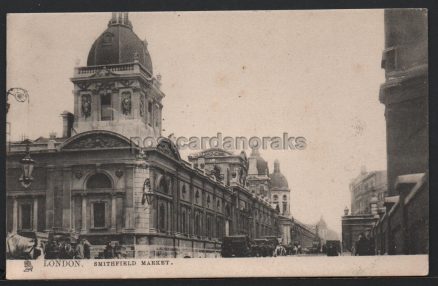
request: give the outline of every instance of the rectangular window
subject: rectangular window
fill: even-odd
[[[113,112],[111,98],[112,95],[110,94],[105,94],[101,95],[101,120],[104,121],[108,121],[113,119]]]
[[[106,226],[105,221],[105,215],[106,215],[105,211],[105,207],[106,207],[104,202],[97,202],[93,204],[93,218],[94,228],[103,228]]]
[[[150,102],[147,103],[148,109],[147,118],[147,122],[150,124],[152,124],[152,103]]]
[[[32,228],[32,208],[31,204],[22,204],[21,207],[21,229],[28,230]]]
[[[156,110],[155,114],[156,113],[154,120],[155,120],[155,127],[158,127],[159,125],[160,111],[157,107],[155,110]]]

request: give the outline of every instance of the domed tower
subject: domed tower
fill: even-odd
[[[109,130],[123,135],[129,138],[134,137],[161,137],[162,99],[164,95],[160,89],[160,78],[154,78],[151,58],[147,48],[147,42],[142,40],[135,34],[127,12],[114,12],[106,30],[93,43],[88,54],[86,67],[76,67],[72,81],[74,85],[74,124],[73,128],[76,133],[93,130]]]
[[[280,172],[280,164],[278,160],[275,160],[274,165],[274,172],[270,176],[270,199],[271,203],[275,208],[279,205],[280,213],[286,216],[290,214],[290,191],[286,177]]]
[[[248,159],[248,174],[246,179],[247,183],[247,187],[255,194],[265,197],[269,197],[269,171],[268,164],[261,156],[257,148],[253,148],[251,153]]]

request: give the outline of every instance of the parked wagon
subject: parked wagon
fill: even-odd
[[[246,235],[236,235],[234,236],[225,236],[222,243],[221,254],[222,257],[250,257],[252,254],[252,249],[253,243],[250,238]]]

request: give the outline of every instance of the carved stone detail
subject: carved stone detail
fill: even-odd
[[[144,96],[142,95],[140,95],[140,107],[139,105],[140,113],[140,117],[144,117],[144,107],[145,109],[144,100]]]
[[[86,118],[90,116],[91,114],[91,95],[89,94],[85,94],[81,96],[81,107],[82,115]]]
[[[74,141],[65,146],[64,149],[83,149],[104,148],[125,147],[129,147],[129,143],[125,142],[123,139],[113,136],[106,134],[94,134],[85,136]]]
[[[117,169],[115,173],[118,178],[122,177],[124,173],[122,169]]]
[[[180,156],[178,151],[171,141],[170,140],[166,138],[163,138],[158,142],[157,147],[158,151],[159,151],[176,159],[176,160],[180,160]]]
[[[83,174],[81,170],[78,170],[74,172],[76,179],[78,179],[82,178]]]
[[[119,79],[119,83],[123,86],[126,87],[130,87],[132,86],[134,82],[133,80],[125,79],[121,79],[120,81]]]
[[[122,113],[125,115],[130,115],[131,113],[131,105],[132,107],[131,100],[131,93],[126,91],[122,93],[121,104],[122,109]]]

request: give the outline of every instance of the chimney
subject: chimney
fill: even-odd
[[[74,117],[75,116],[71,113],[67,111],[64,111],[61,115],[63,119],[63,132],[62,136],[63,138],[67,138],[71,137],[71,131],[73,127]]]

